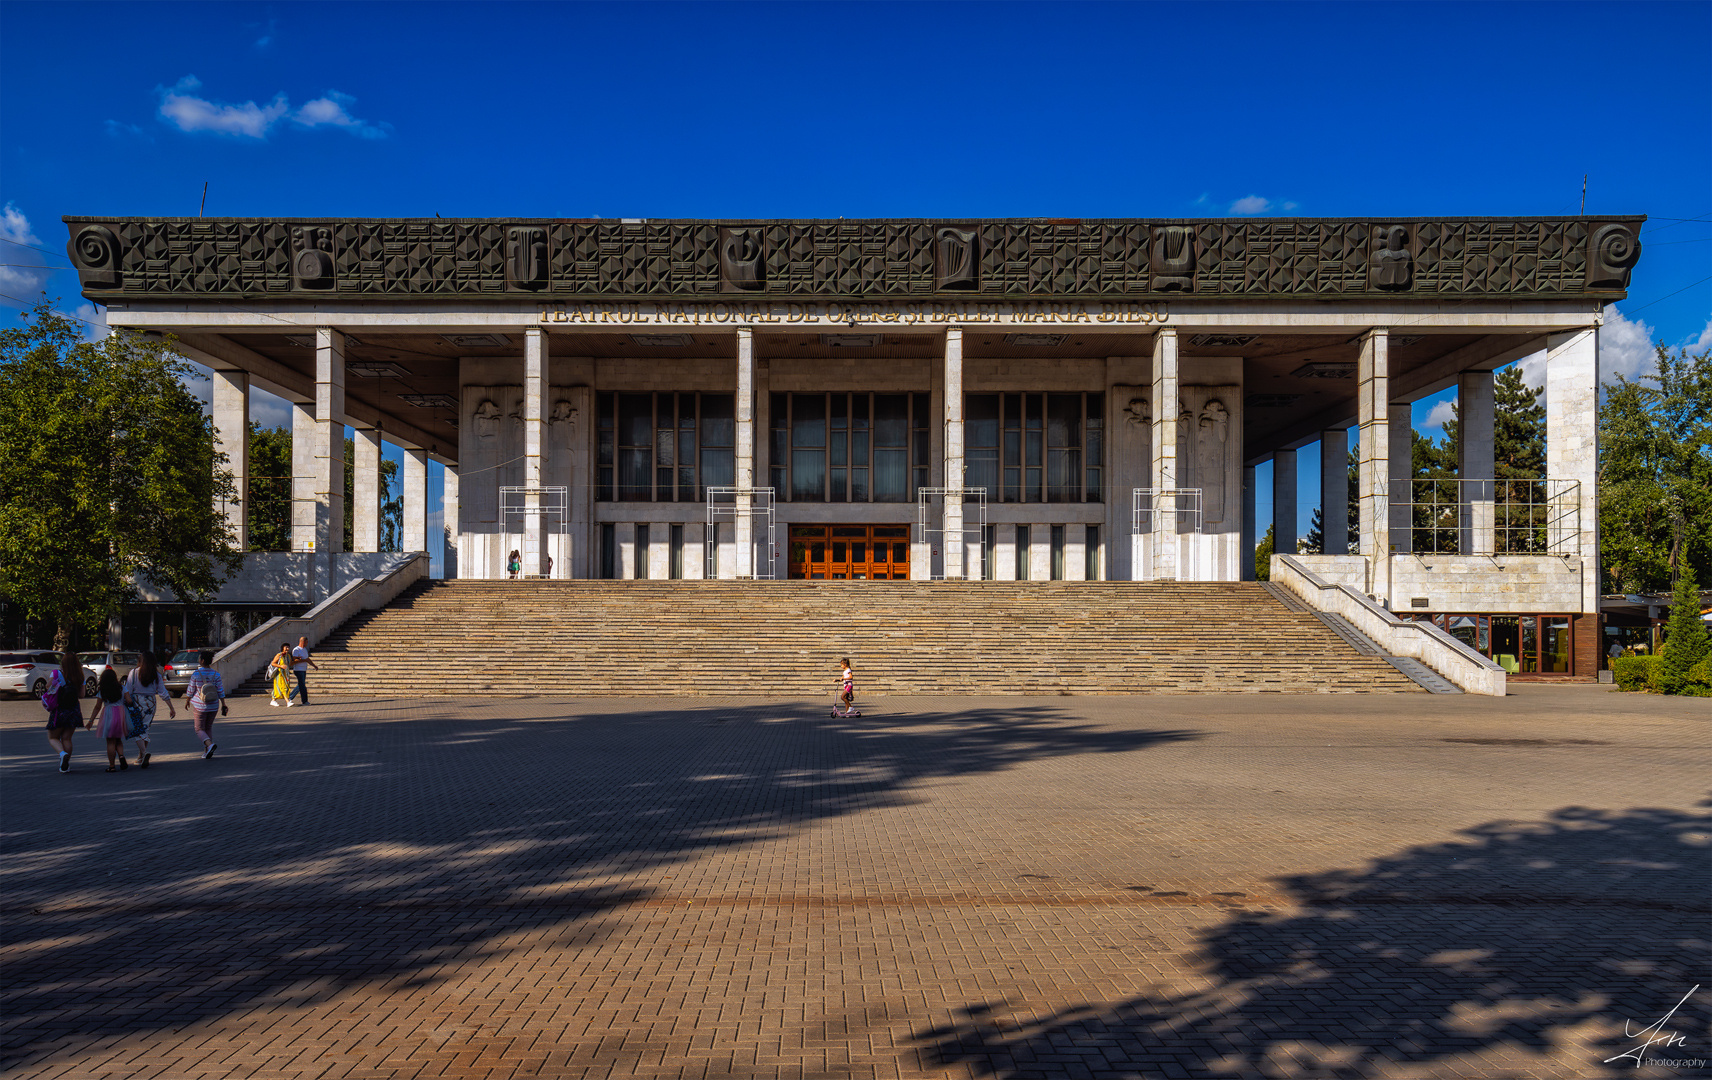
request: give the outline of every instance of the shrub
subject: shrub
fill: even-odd
[[[1712,657],[1697,662],[1689,671],[1684,688],[1680,693],[1692,696],[1712,696]]]
[[[1614,680],[1620,690],[1632,692],[1652,690],[1656,692],[1656,671],[1660,660],[1657,656],[1644,656],[1622,657],[1613,659],[1611,665]]]
[[[1667,694],[1694,693],[1690,671],[1712,652],[1712,646],[1700,614],[1699,591],[1692,573],[1685,568],[1679,575],[1673,594],[1666,639],[1660,654],[1661,662],[1656,679],[1658,691]]]

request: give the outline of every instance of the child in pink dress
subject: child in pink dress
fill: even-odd
[[[107,773],[129,768],[122,751],[127,729],[127,718],[123,703],[123,690],[115,672],[109,667],[102,672],[90,719],[86,727],[96,727],[99,720],[99,735],[105,739],[108,760]]]

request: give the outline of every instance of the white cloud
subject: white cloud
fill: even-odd
[[[1712,319],[1709,319],[1705,327],[1697,339],[1689,347],[1690,351],[1698,352],[1712,348]]]
[[[384,138],[387,134],[386,126],[373,124],[350,115],[347,106],[354,103],[355,97],[329,89],[325,96],[308,102],[293,114],[292,119],[304,127],[333,126],[345,128],[364,138]]]
[[[0,264],[32,264],[45,261],[46,253],[33,249],[43,247],[42,242],[34,233],[26,215],[9,201],[0,212],[0,238],[14,242],[0,246]],[[47,280],[50,271],[44,264],[39,270],[33,265],[0,265],[0,292],[6,293],[22,302],[32,302]]]
[[[1601,381],[1607,384],[1614,382],[1618,374],[1632,381],[1644,376],[1657,374],[1656,354],[1653,342],[1654,328],[1640,319],[1628,320],[1613,306],[1605,309],[1605,322],[1599,333],[1599,364]],[[1542,350],[1516,361],[1524,382],[1535,390],[1545,384],[1546,352]],[[1712,323],[1702,338],[1712,344]]]
[[[1252,194],[1234,201],[1229,208],[1229,213],[1233,215],[1255,215],[1264,213],[1271,209],[1272,204],[1267,198]]]
[[[92,303],[83,302],[70,315],[82,323],[85,339],[92,342],[100,341],[112,332],[108,324],[105,310]]]
[[[1425,435],[1429,429],[1441,431],[1446,422],[1456,419],[1456,403],[1452,400],[1447,399],[1436,402],[1419,426]]]
[[[294,112],[286,95],[282,91],[264,106],[259,106],[252,100],[237,104],[215,102],[193,93],[201,88],[200,80],[192,75],[183,78],[170,89],[161,89],[160,115],[183,132],[204,132],[248,138],[265,139],[280,120],[289,118],[304,128],[337,127],[364,138],[384,138],[390,131],[390,125],[362,120],[352,116],[346,107],[356,100],[350,96],[331,89]],[[109,122],[109,133],[120,133],[123,127]]]

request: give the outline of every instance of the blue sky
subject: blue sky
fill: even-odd
[[[895,217],[900,216],[1548,215],[1577,213],[1585,173],[1588,212],[1651,214],[1632,288],[1605,338],[1617,370],[1644,371],[1650,339],[1712,344],[1712,4],[762,4],[68,4],[0,2],[0,238],[0,256],[0,319],[43,288],[93,323],[64,260],[63,214],[195,215],[205,181],[209,216]],[[1317,450],[1300,454],[1302,525],[1318,496]],[[1416,403],[1417,424],[1434,435],[1448,405],[1443,397]]]

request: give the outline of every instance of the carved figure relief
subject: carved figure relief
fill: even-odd
[[[722,228],[719,248],[721,271],[724,287],[728,290],[755,290],[764,287],[765,272],[762,231],[757,228]]]
[[[1195,232],[1190,226],[1156,226],[1153,231],[1150,265],[1152,273],[1151,288],[1156,292],[1193,291],[1195,264]]]
[[[311,226],[297,226],[292,231],[293,246],[292,271],[294,284],[297,288],[312,289],[328,289],[334,286],[333,244],[332,231],[326,228]]]
[[[1145,397],[1135,396],[1130,398],[1124,408],[1124,412],[1126,423],[1132,426],[1145,427],[1151,423],[1151,412],[1148,401]]]
[[[479,439],[494,439],[499,433],[499,426],[501,415],[499,408],[492,400],[483,398],[476,407],[473,417],[473,430]]]
[[[548,419],[551,425],[566,425],[568,431],[574,431],[578,414],[578,410],[567,400],[562,399],[555,402]]]
[[[1227,472],[1229,465],[1229,411],[1218,398],[1210,398],[1202,408],[1198,424],[1200,435],[1196,452],[1196,467],[1203,489],[1203,520],[1207,527],[1225,521]]]
[[[75,233],[68,244],[68,253],[78,269],[81,283],[86,287],[117,287],[121,281],[119,273],[121,250],[119,241],[110,228],[99,225],[87,225]]]
[[[1217,441],[1222,444],[1228,441],[1229,412],[1219,399],[1210,399],[1202,409],[1198,423],[1202,429],[1210,429]]]
[[[1631,269],[1638,260],[1642,246],[1629,226],[1620,224],[1608,224],[1594,231],[1589,241],[1585,284],[1587,288],[1628,288]]]
[[[1380,236],[1375,239],[1376,246],[1371,267],[1373,288],[1387,290],[1402,290],[1411,287],[1413,275],[1413,259],[1407,248],[1408,232],[1404,226],[1394,225],[1380,231]]]
[[[944,228],[938,231],[935,247],[936,283],[938,290],[962,290],[978,288],[978,256],[977,247],[978,233],[971,229]]]
[[[508,287],[533,290],[543,288],[547,282],[548,254],[547,232],[543,227],[512,227],[508,230],[505,261]]]

